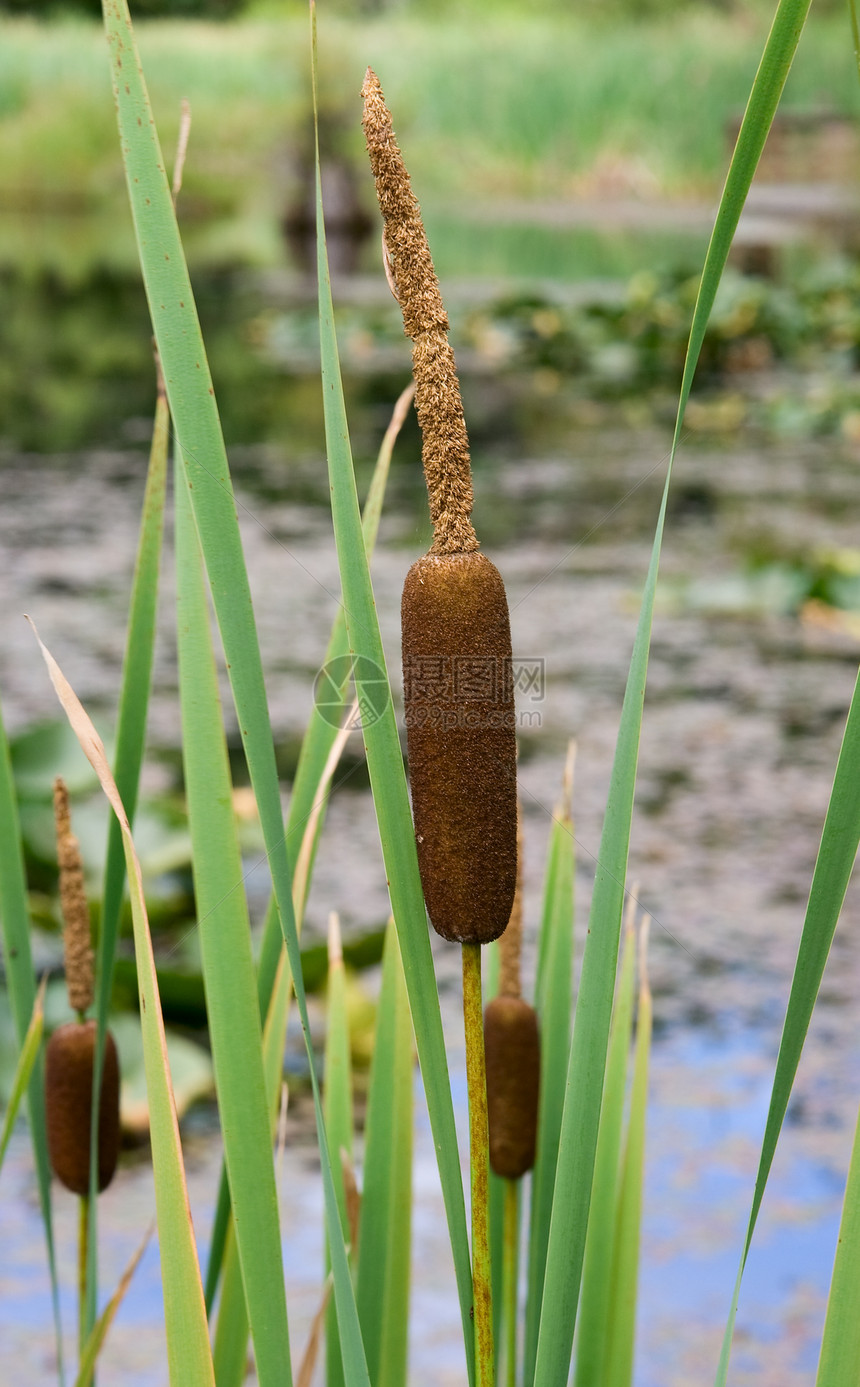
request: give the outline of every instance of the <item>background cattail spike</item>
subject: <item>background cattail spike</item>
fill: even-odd
[[[94,1020],[69,1022],[54,1031],[47,1045],[45,1088],[48,1148],[52,1168],[65,1187],[80,1196],[89,1192],[90,1145],[90,1120],[97,1027]],[[106,1031],[102,1073],[97,1140],[98,1146],[98,1190],[102,1191],[111,1182],[117,1163],[120,1140],[119,1067],[116,1046],[110,1031]]]
[[[434,533],[432,554],[469,553],[480,547],[470,519],[473,497],[468,440],[454,356],[447,339],[449,323],[430,253],[418,203],[394,135],[391,118],[377,77],[369,67],[361,90],[364,103],[363,126],[384,227],[386,274],[400,304],[406,333],[413,340],[413,372],[416,384],[416,408],[423,439],[422,454]]]
[[[540,1045],[537,1013],[524,999],[499,995],[487,1005],[484,1016],[490,1164],[496,1175],[509,1179],[519,1179],[534,1165],[536,1144],[540,1077]]]
[[[93,1002],[93,952],[91,943],[90,920],[79,844],[72,832],[67,788],[61,777],[57,777],[54,784],[54,809],[58,856],[60,904],[63,924],[64,958],[67,991],[71,1007],[83,1015]]]

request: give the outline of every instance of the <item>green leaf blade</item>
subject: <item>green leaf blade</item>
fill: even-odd
[[[606,1387],[631,1387],[633,1378],[638,1270],[643,1188],[648,1082],[652,1029],[652,1002],[645,969],[645,944],[641,948],[640,985],[633,1078],[627,1131],[619,1194],[614,1244],[606,1368]]]
[[[236,1243],[234,1222],[229,1217],[225,1242],[222,1284],[213,1348],[213,1360],[217,1387],[240,1387],[247,1377],[249,1324],[239,1256]]]
[[[850,706],[818,852],[783,1027],[749,1220],[716,1377],[717,1387],[725,1387],[742,1279],[758,1216],[830,948],[860,844],[860,680],[858,676]]]
[[[536,1160],[532,1174],[525,1335],[525,1381],[530,1381],[534,1373],[557,1162],[559,1137],[561,1128],[571,1028],[573,976],[574,866],[573,825],[567,805],[563,805],[553,819],[546,868],[535,999],[540,1021],[541,1063]]]
[[[579,1171],[565,1202],[556,1203],[548,1252],[546,1286],[536,1368],[538,1387],[563,1387],[568,1371],[579,1292],[588,1214],[588,1200],[594,1161],[622,911],[654,601],[673,461],[709,315],[740,213],[805,21],[809,0],[781,0],[753,87],[723,193],[705,263],[684,366],[675,432],[629,671],[600,849],[571,1052],[559,1164]]]
[[[262,1039],[240,854],[233,816],[228,758],[199,552],[186,486],[179,475],[176,488],[177,611],[183,754],[193,852],[195,891],[211,1043],[240,1262],[260,1383],[275,1386],[289,1379],[289,1340],[269,1114],[262,1060]]]
[[[580,1287],[616,973],[648,657],[654,597],[668,490],[663,498],[625,694],[598,859],[571,1044],[560,1135],[557,1168],[563,1181],[554,1192],[535,1372],[540,1387],[562,1387],[567,1380]]]
[[[845,1193],[816,1381],[816,1387],[852,1387],[857,1380],[857,1367],[860,1362],[860,1307],[858,1303],[858,1287],[860,1283],[860,1114],[858,1116]]]
[[[683,418],[707,325],[734,235],[806,21],[811,0],[780,0],[753,84],[721,197],[701,279],[684,367],[672,455],[678,444]]]
[[[153,662],[168,466],[169,414],[165,397],[158,395],[130,607],[116,732],[115,779],[130,821],[133,825],[145,742],[147,716]],[[99,938],[99,1008],[106,1007],[112,980],[112,968],[125,876],[121,829],[113,815],[110,820]]]
[[[387,931],[367,1113],[363,1195],[357,1261],[356,1297],[371,1380],[378,1387],[406,1387],[411,1230],[411,1192],[413,1105],[413,1042],[407,992],[393,921]]]
[[[632,1028],[635,969],[635,941],[632,928],[627,931],[623,950],[617,996],[613,1012],[589,1213],[578,1329],[575,1387],[603,1381],[604,1367],[611,1343],[609,1332],[611,1305],[613,1251],[619,1183],[627,1065]]]
[[[114,776],[131,825],[134,821],[144,749],[154,651],[168,465],[169,415],[164,395],[158,391],[128,623],[118,712]],[[125,861],[121,829],[115,815],[110,815],[96,965],[97,981],[96,1006],[97,1034],[93,1073],[93,1099],[90,1134],[91,1158],[87,1245],[86,1326],[91,1333],[96,1323],[98,1293],[96,1264],[98,1203],[97,1198],[98,1107],[104,1051],[104,1039],[114,977],[114,966],[125,878]]]
[[[345,1240],[350,1241],[342,1157],[344,1153],[351,1161],[353,1130],[352,1080],[349,1029],[346,1000],[346,983],[337,916],[330,919],[328,952],[329,960],[326,1036],[324,1066],[323,1107],[329,1146],[334,1158],[333,1177],[342,1231]],[[326,1373],[327,1387],[341,1387],[344,1379],[335,1304],[330,1304],[327,1314],[326,1353]],[[330,1252],[326,1245],[326,1274],[330,1268]]]
[[[0,1171],[1,1171],[7,1148],[22,1100],[29,1086],[31,1074],[39,1056],[44,1026],[44,994],[45,986],[44,982],[35,999],[33,1011],[14,1071],[9,1099],[0,1133]]]

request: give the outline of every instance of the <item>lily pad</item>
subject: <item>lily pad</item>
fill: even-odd
[[[64,720],[41,723],[10,740],[10,754],[16,786],[20,797],[51,800],[54,780],[57,775],[63,776],[71,795],[75,795],[97,788],[97,779],[68,723]]]
[[[123,1131],[135,1139],[144,1139],[150,1129],[141,1031],[138,1018],[127,1013],[111,1017],[110,1024],[119,1053],[121,1077],[121,1122]],[[166,1035],[168,1055],[178,1118],[182,1118],[193,1104],[214,1095],[214,1074],[209,1050],[168,1028]]]

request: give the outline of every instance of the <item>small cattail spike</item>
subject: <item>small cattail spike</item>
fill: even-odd
[[[94,991],[93,974],[93,954],[90,929],[90,919],[79,844],[71,830],[70,812],[67,787],[61,777],[57,777],[54,784],[54,809],[57,845],[60,903],[63,922],[64,960],[68,996],[71,1007],[81,1015],[92,1005]]]
[[[533,1166],[535,1160],[540,1082],[540,1039],[537,1013],[524,999],[499,995],[487,1005],[484,1016],[490,1163],[494,1172],[502,1178],[519,1179]]]
[[[52,1032],[46,1051],[45,1090],[48,1151],[53,1170],[66,1188],[82,1196],[89,1192],[90,1156],[90,1122],[97,1029],[95,1020],[72,1021]],[[120,1081],[117,1049],[110,1031],[106,1031],[103,1061],[97,1137],[98,1171],[97,1187],[100,1192],[111,1182],[116,1168],[120,1144]]]

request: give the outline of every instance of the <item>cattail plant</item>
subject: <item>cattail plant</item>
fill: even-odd
[[[54,1030],[46,1051],[46,1101],[49,1154],[55,1174],[68,1189],[82,1196],[88,1195],[90,1163],[90,1116],[96,1036],[96,1021],[83,1019],[93,1000],[93,956],[90,934],[90,922],[79,844],[71,829],[68,793],[64,781],[58,777],[54,786],[54,809],[57,841],[66,984],[70,1004],[79,1018]],[[98,1188],[100,1192],[111,1182],[117,1163],[119,1144],[119,1074],[117,1052],[112,1036],[107,1032],[101,1089],[98,1140]]]
[[[91,1151],[91,1114],[97,1033],[97,1021],[84,1018],[93,1001],[93,958],[89,915],[79,843],[72,832],[67,787],[59,776],[54,783],[54,811],[57,843],[66,984],[70,1005],[78,1013],[77,1019],[54,1030],[47,1045],[45,1087],[48,1152],[53,1172],[65,1187],[80,1197],[80,1326],[82,1347],[85,1337],[85,1298]],[[97,1167],[97,1188],[100,1193],[110,1184],[116,1168],[120,1143],[119,1070],[117,1051],[112,1035],[106,1031],[99,1101]]]
[[[430,919],[437,932],[450,941],[479,944],[498,938],[509,921],[516,885],[516,744],[509,616],[504,587],[496,567],[481,553],[471,518],[473,496],[467,436],[454,357],[447,338],[448,323],[416,199],[394,135],[378,79],[369,69],[364,86],[364,128],[383,221],[386,258],[408,336],[413,340],[413,371],[433,534],[431,550],[408,570],[402,601],[404,689],[410,781],[420,873]]]
[[[471,518],[473,498],[468,441],[454,357],[447,336],[449,326],[417,202],[395,137],[378,78],[369,68],[363,86],[363,125],[384,226],[383,239],[387,276],[402,310],[405,333],[411,338],[417,409],[433,533],[431,550],[411,567],[405,582],[401,606],[404,694],[410,783],[420,877],[430,921],[443,938],[463,945],[464,1010],[471,1139],[473,1282],[477,1381],[480,1387],[495,1380],[487,1218],[488,1185],[486,1084],[481,989],[480,945],[498,938],[508,925],[516,888],[517,832],[515,719],[509,614],[503,583],[495,566],[481,553]]]

